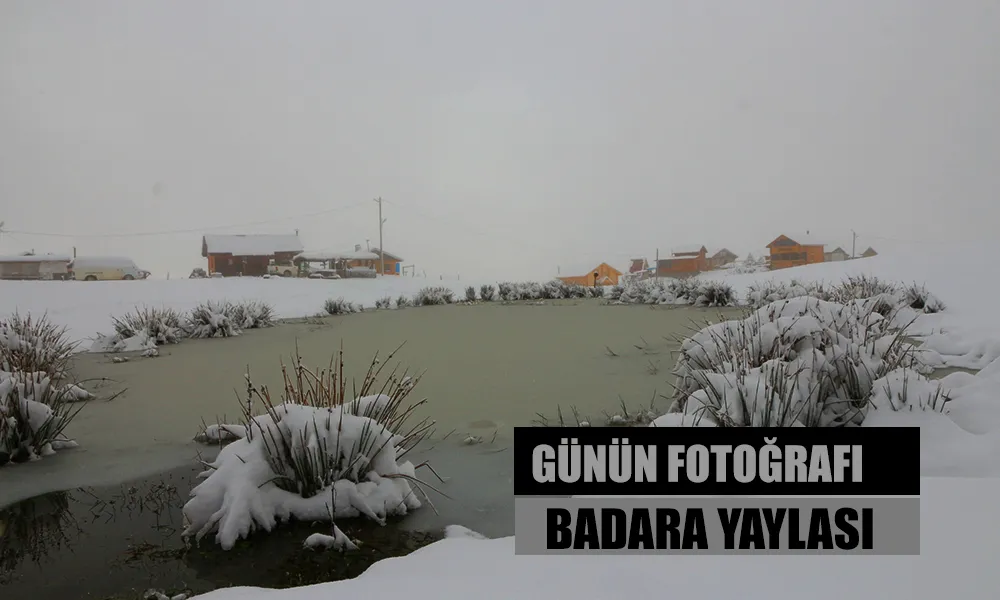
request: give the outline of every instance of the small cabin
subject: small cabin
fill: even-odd
[[[0,280],[64,280],[69,278],[69,263],[74,259],[69,256],[47,254],[39,255],[0,256]]]

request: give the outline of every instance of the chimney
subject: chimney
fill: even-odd
[[[356,252],[360,252],[361,245],[360,244],[356,244],[355,246],[355,250]]]

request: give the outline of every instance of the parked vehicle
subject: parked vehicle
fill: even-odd
[[[308,276],[309,278],[320,279],[341,279],[340,275],[335,270],[329,269],[313,270]]]
[[[75,280],[93,281],[102,280],[127,280],[144,279],[149,276],[149,272],[139,269],[132,259],[123,257],[76,257],[69,264],[69,278]]]
[[[272,275],[276,275],[284,277],[290,277],[298,275],[299,268],[290,262],[278,262],[272,259],[269,262],[267,269],[267,274]]]

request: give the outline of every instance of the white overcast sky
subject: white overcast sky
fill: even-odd
[[[762,0],[747,1],[409,0],[370,2],[278,0],[1,0],[0,5],[0,219],[11,233],[0,234],[0,253],[24,251],[127,255],[158,275],[184,276],[199,265],[201,229],[222,233],[281,233],[299,230],[307,249],[341,249],[378,240],[375,195],[385,198],[385,247],[430,274],[535,278],[582,271],[603,260],[624,269],[628,258],[693,243],[759,253],[775,235],[808,230],[848,249],[855,229],[859,250],[997,237],[1000,191],[1000,3],[995,0]],[[177,230],[194,233],[126,237],[122,234]]]

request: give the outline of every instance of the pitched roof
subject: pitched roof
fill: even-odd
[[[704,245],[681,245],[671,249],[672,254],[676,255],[679,254],[697,254],[706,249]]]
[[[840,252],[846,255],[850,255],[841,247],[839,246],[834,249],[828,252],[831,253],[835,253],[839,251]]]
[[[727,248],[723,247],[718,249],[712,248],[707,251],[707,256],[713,258],[719,255],[724,252],[734,257],[739,256]]]
[[[387,251],[383,251],[384,257],[387,259],[402,262],[404,259]],[[376,247],[371,247],[369,251],[379,255],[380,249]]]
[[[303,252],[303,246],[298,236],[293,234],[239,234],[235,235],[221,234],[208,234],[203,237],[203,254],[231,254],[235,256],[268,256],[281,252]]]
[[[826,246],[827,244],[819,239],[815,236],[807,232],[805,233],[790,235],[784,234],[780,235],[770,242],[766,247],[770,248],[777,241],[783,237],[795,242],[802,246]]]
[[[6,256],[0,256],[0,262],[7,263],[30,263],[53,262],[63,262],[67,263],[74,259],[71,257],[63,255],[43,254],[45,255],[28,255]]]

